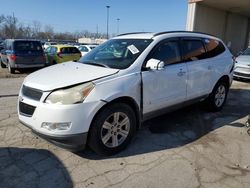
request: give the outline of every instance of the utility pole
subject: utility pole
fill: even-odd
[[[106,6],[107,10],[107,39],[109,39],[109,10],[110,6]]]
[[[117,35],[119,35],[119,28],[120,18],[117,18]]]

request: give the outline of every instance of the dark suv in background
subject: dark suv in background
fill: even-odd
[[[19,70],[27,68],[35,68],[44,67],[46,63],[46,60],[44,52],[40,41],[35,40],[15,39],[6,39],[3,43],[3,48],[1,51],[1,57],[0,61],[2,69],[7,67],[10,73],[15,73],[15,70]]]

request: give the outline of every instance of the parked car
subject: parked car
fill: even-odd
[[[81,58],[78,62],[64,63],[46,68],[33,73],[26,77],[19,94],[18,109],[18,115],[21,122],[29,127],[39,135],[63,147],[75,150],[84,148],[87,143],[92,150],[100,154],[111,155],[123,150],[129,143],[142,122],[148,119],[193,103],[203,101],[211,111],[220,111],[225,103],[233,75],[233,62],[232,55],[222,41],[215,37],[205,34],[189,32],[164,32],[162,33],[140,33],[120,35],[100,45]]]
[[[45,52],[47,60],[47,65],[51,65],[64,62],[71,61],[77,61],[80,59],[81,55],[80,51],[75,47],[68,45],[52,45],[46,49]]]
[[[46,42],[43,44],[43,48],[46,49],[50,46],[53,45],[57,45],[57,42]]]
[[[239,55],[236,59],[235,67],[234,72],[234,77],[239,78],[250,79],[250,47],[248,47],[244,52]]]
[[[98,46],[96,45],[82,45],[77,48],[80,50],[80,51],[83,57],[85,55],[96,47]]]
[[[40,41],[35,40],[15,39],[6,39],[3,44],[3,48],[1,51],[1,65],[2,69],[7,67],[10,73],[15,73],[15,70],[18,70],[28,68],[33,68],[44,67],[46,63],[45,55],[41,44]]]

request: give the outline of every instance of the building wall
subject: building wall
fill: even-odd
[[[196,9],[196,16],[194,26],[194,31],[206,32],[207,33],[215,35],[221,38],[222,39],[224,39],[225,29],[226,19],[227,15],[225,11],[222,11],[218,9],[208,7],[203,5],[197,4]]]
[[[208,33],[216,36],[220,38],[227,44],[228,44],[232,52],[236,54],[241,50],[245,49],[249,45],[250,27],[250,22],[248,17],[239,15],[237,14],[207,6],[201,3],[190,3],[189,5],[187,21],[187,25],[186,29],[192,31],[196,31]]]

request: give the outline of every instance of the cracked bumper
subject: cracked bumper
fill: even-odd
[[[72,151],[77,151],[85,149],[87,141],[87,137],[88,133],[82,133],[78,134],[54,136],[50,135],[46,135],[36,131],[33,129],[28,125],[21,121],[20,121],[22,124],[31,129],[33,133],[34,133],[40,137],[56,145],[69,150]]]

